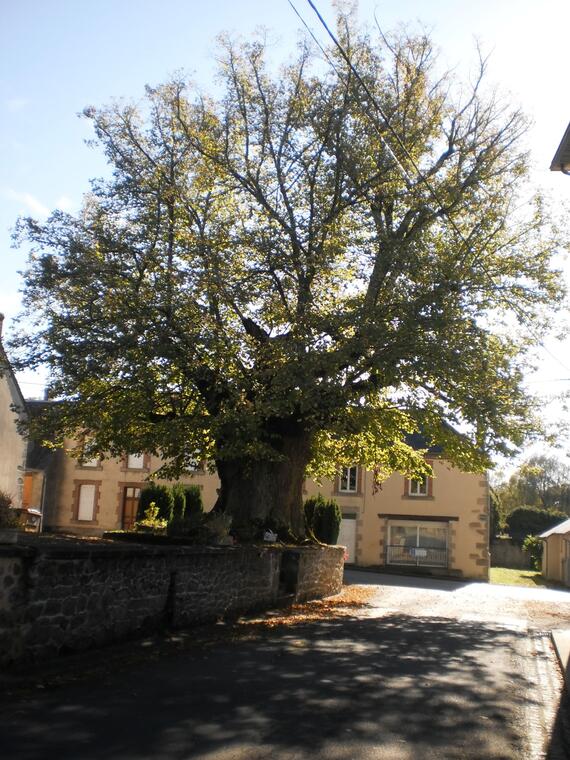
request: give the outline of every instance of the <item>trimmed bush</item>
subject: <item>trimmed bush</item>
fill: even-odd
[[[200,487],[196,485],[189,485],[184,488],[185,502],[185,511],[186,515],[202,514],[204,511],[204,507],[202,497],[202,491]]]
[[[141,490],[137,514],[137,522],[141,522],[153,501],[158,510],[157,517],[162,520],[171,521],[174,507],[174,497],[171,488],[166,486],[152,483]]]
[[[520,545],[528,535],[538,535],[567,519],[568,516],[564,513],[556,510],[548,510],[535,507],[523,506],[513,510],[506,518],[506,524],[508,532],[512,540]]]
[[[542,566],[543,541],[536,536],[532,535],[528,535],[523,541],[522,548],[530,557],[530,565],[532,569],[540,571]]]
[[[12,505],[13,501],[11,496],[7,493],[0,490],[0,528],[15,528],[20,526],[20,519],[16,510],[12,509]]]
[[[172,486],[173,506],[170,520],[168,522],[168,531],[169,535],[180,535],[183,531],[182,526],[184,525],[186,506],[185,489],[183,484],[177,483]]]
[[[151,532],[163,532],[167,527],[167,521],[164,519],[159,517],[159,510],[155,502],[151,502],[142,519],[136,522],[134,526],[136,531]]]
[[[182,536],[190,539],[196,543],[200,544],[204,544],[208,543],[210,535],[206,527],[205,515],[200,486],[195,485],[185,486],[177,485],[173,491],[176,489],[175,497],[179,499],[181,494],[184,501],[183,510],[180,512],[176,505],[174,510],[173,517],[168,526],[168,534],[172,536]]]
[[[172,519],[183,519],[186,511],[186,494],[184,485],[177,483],[172,486],[173,504]]]
[[[313,524],[314,514],[317,506],[325,503],[324,497],[319,493],[317,496],[308,498],[304,503],[304,512],[305,524],[307,532],[313,532]]]
[[[316,497],[312,497],[306,500],[304,506],[306,526],[314,535],[317,539],[323,543],[333,545],[337,544],[342,517],[341,511],[339,506],[335,500],[327,500],[320,494]]]

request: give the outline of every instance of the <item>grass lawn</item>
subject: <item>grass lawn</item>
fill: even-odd
[[[531,587],[540,586],[555,587],[554,584],[547,583],[540,572],[529,570],[524,570],[496,567],[490,568],[490,583],[494,584],[524,586]]]

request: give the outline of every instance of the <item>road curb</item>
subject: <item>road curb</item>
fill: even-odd
[[[569,673],[570,661],[570,629],[556,629],[551,631],[551,637],[561,668],[567,690],[570,692],[570,677]]]

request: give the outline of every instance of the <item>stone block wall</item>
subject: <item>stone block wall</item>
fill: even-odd
[[[25,556],[0,556],[0,662],[19,659],[22,655],[22,645],[20,628],[24,621],[23,616],[26,601],[25,586],[25,577],[23,571]]]
[[[262,547],[245,547],[241,548],[191,550],[175,559],[173,564],[172,589],[173,606],[171,620],[172,626],[178,628],[250,610],[269,607],[277,601],[280,565],[282,552]]]
[[[344,558],[344,547],[326,547],[302,547],[295,551],[299,551],[299,566],[296,596],[296,601],[304,601],[332,595],[338,593],[342,585]]]
[[[503,567],[517,569],[530,569],[530,557],[528,553],[523,551],[520,546],[508,540],[501,539],[491,543],[491,567]]]
[[[71,542],[62,548],[39,538],[25,546],[0,546],[0,665],[23,660],[37,660],[69,651],[79,651],[166,627],[181,628],[257,609],[267,609],[279,602],[281,563],[286,550],[276,547],[226,547],[222,548],[156,547]],[[341,547],[301,547],[299,567],[293,599],[303,600],[339,593],[342,585],[343,551]]]

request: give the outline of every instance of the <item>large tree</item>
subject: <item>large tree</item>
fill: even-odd
[[[73,435],[97,452],[151,451],[163,454],[173,474],[198,457],[214,462],[221,480],[218,508],[231,512],[237,522],[269,515],[302,533],[301,492],[305,474],[333,474],[339,465],[360,462],[382,478],[395,469],[418,474],[425,468],[423,456],[405,444],[407,434],[421,429],[426,441],[445,445],[447,458],[470,470],[485,467],[491,454],[520,444],[532,428],[531,402],[522,388],[522,356],[543,330],[544,307],[560,300],[557,277],[550,264],[554,243],[540,203],[521,206],[519,193],[529,168],[520,142],[527,126],[522,114],[483,89],[484,65],[469,92],[447,76],[437,77],[430,39],[401,33],[373,38],[359,30],[353,18],[339,16],[339,35],[350,66],[333,45],[325,62],[305,45],[291,63],[275,72],[269,64],[263,42],[221,45],[221,97],[200,96],[179,80],[147,91],[144,104],[85,110],[112,169],[111,179],[95,181],[78,217],[56,211],[44,225],[28,218],[20,224],[20,235],[34,247],[25,278],[25,300],[34,326],[18,339],[22,365],[49,365],[52,395],[61,401],[51,407],[52,424],[60,435]]]

